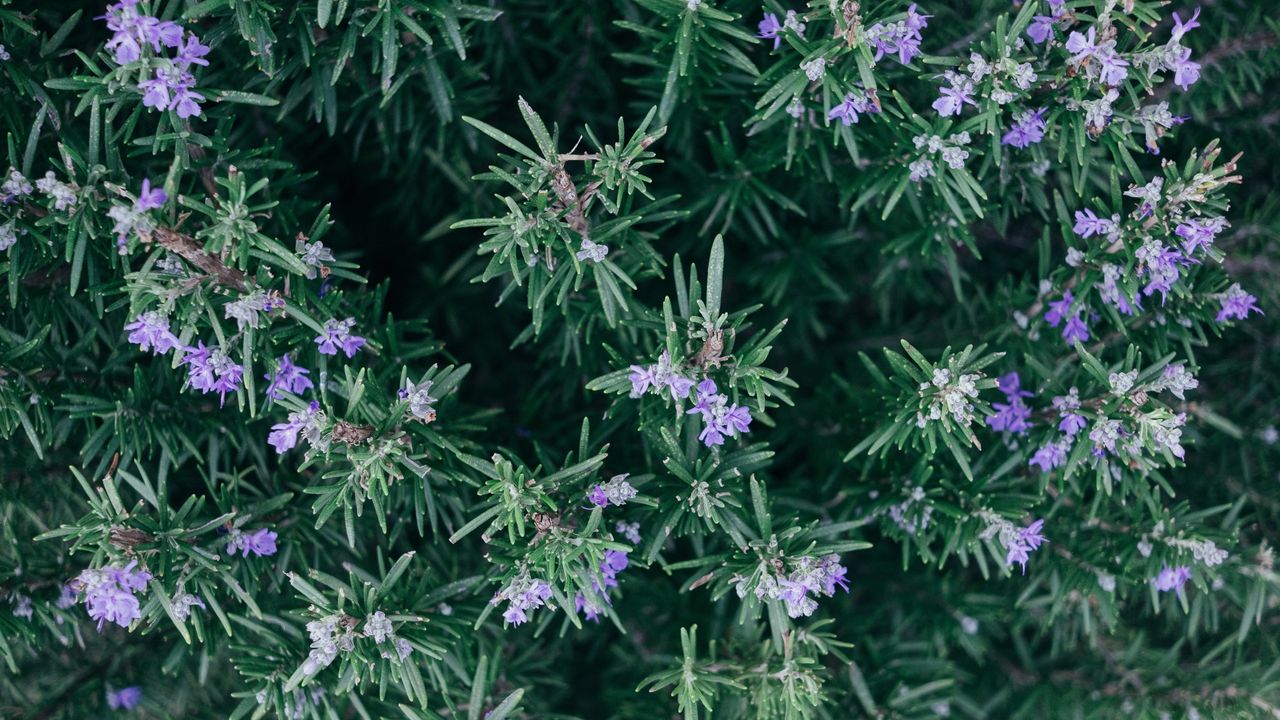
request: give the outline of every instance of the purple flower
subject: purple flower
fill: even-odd
[[[180,341],[170,330],[170,323],[167,317],[156,311],[140,313],[132,323],[126,325],[124,329],[129,332],[128,341],[139,346],[141,351],[150,351],[154,354],[160,355],[180,346]]]
[[[1046,124],[1043,118],[1045,111],[1044,107],[1036,110],[1021,113],[1007,132],[1002,137],[1002,144],[1022,149],[1042,141],[1046,128]]]
[[[320,435],[323,425],[322,413],[319,412],[319,403],[313,400],[305,411],[297,412],[290,412],[287,422],[274,424],[267,438],[268,443],[276,449],[277,454],[282,454],[293,448],[298,444],[299,436],[305,437],[312,446],[323,443]]]
[[[502,614],[507,624],[520,625],[528,620],[527,612],[542,606],[553,596],[552,588],[546,581],[530,578],[525,570],[519,575],[514,578],[491,599],[490,603],[495,605],[502,601],[508,602],[508,609]]]
[[[1097,216],[1092,209],[1086,209],[1082,211],[1077,211],[1074,216],[1076,221],[1072,231],[1084,239],[1095,235],[1108,236],[1114,233],[1117,229],[1118,216],[1107,218]]]
[[[1097,52],[1098,47],[1095,43],[1096,35],[1096,28],[1090,27],[1085,35],[1075,31],[1071,32],[1065,45],[1065,49],[1072,54],[1070,62],[1079,64]]]
[[[1256,297],[1248,293],[1237,283],[1233,283],[1220,298],[1221,308],[1216,317],[1216,322],[1221,323],[1232,319],[1245,320],[1250,312],[1255,312],[1263,314],[1258,306]]]
[[[1029,558],[1029,554],[1037,549],[1046,540],[1042,532],[1044,524],[1044,519],[1038,519],[1029,526],[1018,530],[1007,546],[1006,566],[1011,566],[1015,563],[1019,563],[1022,567],[1022,571],[1025,575],[1026,564]]]
[[[774,13],[766,13],[758,25],[759,32],[757,37],[764,39],[772,39],[774,42],[774,49],[777,49],[780,45],[783,26]]]
[[[115,691],[108,689],[106,695],[107,702],[110,708],[114,710],[132,710],[141,702],[142,694],[140,687],[136,686],[132,686]]]
[[[298,396],[314,386],[307,376],[310,372],[302,367],[294,364],[287,353],[279,358],[276,370],[264,376],[269,382],[266,392],[268,398],[278,400],[283,397],[282,390]]]
[[[174,62],[185,68],[193,64],[208,66],[208,61],[204,59],[210,50],[208,46],[203,45],[193,33],[187,37],[185,43],[180,43],[175,46],[179,51],[175,57]]]
[[[1063,330],[1062,336],[1069,344],[1078,341],[1082,343],[1088,341],[1090,337],[1090,333],[1087,325],[1081,315],[1077,314],[1069,319],[1066,323]]]
[[[878,107],[873,103],[869,102],[865,95],[848,93],[842,102],[831,109],[827,116],[828,120],[840,119],[846,127],[859,121],[859,115],[879,112]]]
[[[134,205],[135,209],[141,212],[144,211],[161,208],[167,200],[167,196],[163,189],[159,188],[152,188],[149,179],[144,179],[137,199]]]
[[[1170,38],[1175,41],[1180,41],[1183,36],[1191,30],[1201,26],[1197,21],[1201,10],[1197,6],[1191,18],[1184,24],[1176,10],[1172,15],[1174,22],[1174,27]]]
[[[719,393],[715,382],[708,378],[698,385],[697,403],[685,414],[702,414],[704,427],[698,438],[708,447],[723,445],[725,437],[732,437],[749,431],[749,425],[752,419],[748,408],[740,405],[729,405],[727,396]]]
[[[1037,450],[1033,455],[1028,464],[1039,467],[1042,473],[1046,473],[1053,469],[1061,466],[1065,463],[1066,455],[1066,450],[1060,443],[1049,443]]]
[[[1173,568],[1165,566],[1153,581],[1154,586],[1158,591],[1165,592],[1174,591],[1181,593],[1185,585],[1191,576],[1190,568],[1186,566],[1180,566]]]
[[[1011,372],[997,379],[997,387],[1006,395],[1007,403],[993,403],[992,407],[998,412],[985,418],[988,426],[999,432],[1009,432],[1024,434],[1030,427],[1031,408],[1027,406],[1023,399],[1025,397],[1032,397],[1033,393],[1021,390],[1018,372]]]
[[[906,16],[903,20],[887,24],[877,23],[866,30],[865,39],[875,50],[874,60],[878,62],[885,54],[897,54],[899,62],[904,65],[910,63],[921,51],[920,46],[922,39],[920,31],[928,25],[927,19],[933,16],[917,14],[917,6],[913,4],[908,7]]]
[[[320,353],[326,355],[336,355],[340,347],[348,358],[352,358],[360,348],[366,344],[365,338],[350,334],[355,322],[354,318],[350,317],[344,320],[331,319],[326,322],[324,328],[324,334],[316,337],[315,341],[319,348]]]
[[[205,393],[217,391],[220,395],[220,407],[225,403],[225,395],[238,389],[243,377],[243,366],[233,362],[230,357],[221,347],[211,348],[205,347],[202,341],[198,341],[198,347],[186,347],[181,364],[188,366],[188,378],[190,386]]]
[[[140,604],[134,593],[144,589],[152,576],[149,572],[133,569],[138,565],[136,560],[123,567],[107,565],[100,569],[88,569],[81,572],[72,585],[76,590],[85,592],[85,606],[90,617],[98,622],[98,629],[100,633],[105,622],[111,622],[126,628],[141,617]]]
[[[226,555],[232,556],[239,552],[242,557],[248,557],[251,553],[256,556],[263,557],[274,555],[277,551],[277,533],[267,528],[260,528],[250,532],[244,532],[237,529],[231,531],[229,540],[226,549]]]
[[[687,397],[695,382],[676,373],[668,351],[664,350],[656,364],[645,367],[634,365],[630,366],[631,373],[628,377],[633,386],[629,397],[636,398],[640,397],[651,388],[659,394],[665,389],[669,389],[674,400]]]
[[[606,507],[610,505],[621,506],[638,495],[636,490],[626,479],[629,474],[621,474],[613,477],[606,483],[595,485],[588,495],[588,500],[597,507]]]
[[[1086,427],[1087,423],[1085,418],[1081,415],[1073,413],[1065,413],[1062,417],[1058,426],[1058,430],[1070,436],[1075,435]]]
[[[943,117],[961,114],[964,104],[978,106],[971,95],[975,90],[973,82],[963,75],[948,71],[946,75],[951,87],[940,88],[940,97],[932,103],[932,107]]]
[[[1035,44],[1042,44],[1051,36],[1054,25],[1065,15],[1064,0],[1049,0],[1051,16],[1041,15],[1034,16],[1031,24],[1026,32]]]
[[[1228,226],[1224,218],[1213,218],[1205,221],[1195,220],[1189,220],[1176,226],[1174,233],[1183,239],[1183,252],[1189,257],[1202,248],[1207,249],[1213,245],[1217,235]]]
[[[1071,311],[1071,307],[1074,301],[1073,295],[1070,290],[1066,290],[1061,298],[1056,301],[1052,301],[1048,303],[1048,309],[1044,315],[1044,319],[1048,322],[1051,327],[1057,327],[1062,321]]]
[[[1200,76],[1200,64],[1189,59],[1192,52],[1190,48],[1183,48],[1173,59],[1172,68],[1175,72],[1174,83],[1184,91],[1188,90],[1189,86],[1197,82]]]

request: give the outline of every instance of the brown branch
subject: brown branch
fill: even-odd
[[[144,243],[155,242],[174,253],[201,270],[219,284],[243,292],[248,291],[250,286],[243,272],[228,266],[218,258],[206,252],[192,237],[166,227],[158,227],[148,233],[140,234]]]

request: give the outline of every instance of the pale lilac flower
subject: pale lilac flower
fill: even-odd
[[[305,368],[294,364],[290,356],[286,354],[281,356],[278,360],[276,369],[263,377],[270,382],[265,392],[268,398],[276,400],[282,399],[284,391],[299,396],[308,389],[314,387],[312,382],[307,376],[310,372]]]
[[[383,643],[386,639],[392,636],[393,632],[393,627],[391,622],[382,611],[377,611],[371,615],[367,619],[363,633],[367,637],[369,637],[379,644]]]
[[[728,404],[728,396],[719,393],[715,382],[708,378],[698,385],[697,403],[685,414],[701,414],[705,425],[698,438],[708,447],[722,445],[726,437],[731,437],[748,432],[752,420],[749,409],[744,406]]]
[[[642,540],[639,530],[639,522],[633,522],[629,523],[622,521],[618,521],[615,526],[615,531],[623,535],[627,540],[633,544],[639,544]]]
[[[190,615],[193,607],[206,608],[205,603],[197,596],[180,591],[173,596],[171,604],[174,617],[184,622]]]
[[[261,528],[249,532],[233,529],[230,533],[225,552],[229,556],[234,556],[238,551],[242,557],[247,557],[252,554],[258,557],[265,557],[273,555],[277,552],[277,533],[267,528]]]
[[[1033,111],[1026,111],[1019,114],[1010,128],[1002,137],[1002,144],[1022,149],[1042,141],[1046,128],[1046,124],[1043,118],[1045,111],[1044,107]]]
[[[221,347],[208,348],[199,340],[197,347],[186,347],[180,364],[188,366],[188,378],[190,386],[204,393],[216,392],[220,393],[220,407],[225,401],[225,395],[238,389],[243,378],[243,366],[235,363]]]
[[[12,222],[0,224],[0,252],[7,251],[17,243],[17,233]]]
[[[1165,566],[1153,580],[1153,584],[1158,591],[1165,592],[1173,591],[1181,593],[1186,583],[1190,580],[1191,574],[1190,568],[1186,566],[1180,566],[1172,568]]]
[[[858,122],[860,114],[870,114],[879,112],[879,108],[874,103],[869,101],[864,92],[846,94],[844,100],[829,111],[827,116],[828,120],[840,119],[846,127]]]
[[[1055,397],[1052,402],[1053,408],[1058,411],[1061,420],[1058,426],[1059,431],[1073,438],[1077,433],[1085,427],[1087,423],[1085,418],[1076,412],[1080,407],[1077,388],[1072,387],[1068,395]]]
[[[180,347],[180,341],[170,330],[170,320],[158,311],[150,311],[139,314],[132,323],[126,324],[123,329],[130,333],[127,338],[129,342],[139,346],[139,350],[146,351],[159,355],[167,353],[172,349]]]
[[[32,193],[33,187],[27,178],[20,172],[10,167],[8,177],[0,186],[0,203],[8,204],[21,197],[28,196]]]
[[[1196,62],[1189,60],[1192,52],[1190,48],[1183,48],[1172,59],[1172,68],[1175,72],[1174,83],[1184,91],[1188,90],[1189,86],[1197,82],[1200,76],[1201,65]]]
[[[621,474],[613,477],[605,483],[595,485],[587,497],[596,507],[605,507],[609,505],[620,506],[637,496],[637,491],[627,480],[628,474]]]
[[[305,276],[309,279],[314,279],[317,275],[317,269],[324,267],[326,263],[334,262],[336,259],[331,250],[319,241],[312,243],[302,240],[298,240],[295,251],[299,254],[301,261],[308,267]]]
[[[14,605],[12,612],[13,616],[29,620],[35,615],[32,600],[29,596],[20,593],[16,593],[11,596],[11,601]]]
[[[402,399],[408,400],[411,415],[420,420],[429,423],[435,420],[436,412],[432,406],[438,399],[428,394],[434,384],[430,379],[416,385],[411,381],[407,381],[406,387],[397,392]]]
[[[1255,312],[1263,314],[1260,308],[1256,305],[1257,298],[1247,292],[1237,283],[1233,283],[1220,298],[1221,308],[1215,319],[1219,324],[1229,320],[1245,320],[1250,312]]]
[[[315,341],[319,348],[320,353],[326,355],[336,355],[339,349],[350,359],[367,343],[365,339],[350,333],[355,324],[355,319],[350,317],[344,320],[329,319],[324,326],[324,334],[316,337]]]
[[[594,263],[599,263],[604,261],[609,252],[608,246],[602,244],[598,244],[584,237],[581,243],[581,248],[575,255],[576,259],[580,261],[590,260]]]
[[[44,177],[40,179],[35,183],[37,190],[53,198],[55,210],[64,211],[76,205],[77,201],[77,196],[70,186],[58,180],[53,171],[47,171]]]
[[[127,711],[132,710],[141,703],[142,697],[142,692],[140,687],[136,686],[132,686],[115,691],[108,688],[106,694],[107,703],[112,710],[123,710]]]
[[[0,44],[0,61],[7,61],[11,60],[11,54],[8,52],[3,44]]]

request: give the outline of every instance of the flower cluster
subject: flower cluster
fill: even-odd
[[[1011,567],[1015,563],[1020,564],[1024,575],[1030,553],[1039,548],[1046,540],[1043,534],[1044,519],[1038,519],[1026,527],[1017,527],[1007,520],[992,512],[983,510],[977,515],[987,525],[979,537],[983,540],[998,539],[1006,552],[1006,567]]]
[[[139,194],[131,205],[114,203],[108,211],[108,216],[114,223],[113,231],[117,237],[116,243],[119,254],[127,254],[130,235],[136,233],[148,233],[156,226],[146,213],[151,210],[162,208],[169,198],[162,188],[153,188],[149,179],[144,179]]]
[[[685,414],[700,414],[705,425],[698,438],[708,447],[723,445],[725,438],[748,432],[752,418],[748,407],[736,404],[730,405],[727,396],[719,393],[716,383],[709,378],[702,381],[697,388],[698,392],[695,405]]]
[[[1086,427],[1087,421],[1078,411],[1081,405],[1077,387],[1072,387],[1067,395],[1053,398],[1052,405],[1060,418],[1057,429],[1064,435],[1056,441],[1050,442],[1040,448],[1032,457],[1029,464],[1040,467],[1042,472],[1047,472],[1065,463],[1067,452],[1073,447],[1075,436]]]
[[[258,329],[261,321],[260,315],[284,307],[283,299],[274,294],[269,294],[261,290],[255,290],[234,301],[227,303],[224,308],[224,317],[236,320],[238,329],[242,331],[247,327]]]
[[[44,177],[35,182],[36,189],[53,199],[53,208],[58,211],[65,211],[77,205],[77,197],[73,188],[57,179],[53,171],[47,171]]]
[[[274,555],[277,551],[277,533],[267,528],[261,528],[248,532],[242,531],[238,528],[234,528],[229,531],[229,536],[225,552],[229,556],[234,556],[238,551],[242,557],[247,557],[252,554],[258,557],[264,557]]]
[[[503,614],[504,621],[511,625],[520,625],[528,620],[528,613],[545,605],[550,606],[548,602],[553,594],[550,585],[544,580],[531,578],[525,568],[504,587],[496,593],[490,601],[491,606],[504,601],[509,604]]]
[[[617,575],[629,566],[629,557],[627,552],[614,550],[606,550],[599,568],[599,577],[591,577],[592,590],[588,592],[579,592],[575,597],[575,610],[581,612],[587,620],[598,622],[599,615],[605,610],[604,605],[612,604],[607,590],[618,586]]]
[[[1091,336],[1087,320],[1087,308],[1083,303],[1077,304],[1075,296],[1071,290],[1066,290],[1059,299],[1048,303],[1043,317],[1049,325],[1054,328],[1062,326],[1062,337],[1067,343],[1080,342],[1087,342]]]
[[[302,262],[307,266],[305,277],[309,279],[315,279],[318,274],[324,277],[329,275],[327,264],[336,260],[330,249],[320,242],[308,242],[301,238],[296,241],[296,251]]]
[[[381,611],[377,611],[367,617],[363,632],[364,636],[373,639],[376,644],[381,645],[389,639],[394,650],[383,649],[380,654],[384,659],[403,660],[411,654],[412,646],[406,639],[395,636],[391,620]]]
[[[173,616],[180,621],[185,621],[190,615],[194,606],[205,610],[206,606],[202,599],[195,595],[190,594],[180,591],[174,594],[171,603]]]
[[[656,394],[661,394],[664,390],[669,389],[673,399],[682,399],[688,396],[694,385],[694,381],[675,372],[668,351],[664,350],[660,356],[656,364],[646,367],[631,365],[629,379],[632,385],[630,397],[639,398],[651,389]]]
[[[1229,556],[1228,551],[1217,547],[1215,542],[1211,540],[1176,538],[1165,538],[1163,542],[1172,547],[1191,552],[1195,560],[1209,567],[1213,567],[1222,564]]]
[[[968,427],[972,422],[974,409],[971,401],[978,396],[977,382],[982,376],[978,373],[964,374],[954,378],[951,370],[944,368],[936,368],[930,382],[922,382],[919,387],[919,396],[923,399],[928,398],[928,415],[917,412],[917,427],[924,428],[928,422],[941,420],[945,412],[961,427]]]
[[[920,135],[913,138],[914,149],[924,151],[918,158],[909,164],[910,180],[917,183],[936,174],[936,167],[933,159],[936,155],[952,170],[962,170],[971,153],[964,148],[972,142],[969,132],[960,132],[945,138],[935,135]]]
[[[1197,20],[1201,11],[1197,7],[1192,16],[1184,23],[1177,12],[1172,13],[1174,24],[1169,41],[1164,46],[1142,53],[1136,54],[1133,58],[1134,66],[1144,69],[1149,81],[1154,81],[1157,74],[1165,71],[1173,73],[1173,83],[1184,91],[1199,80],[1201,68],[1200,64],[1191,60],[1192,50],[1182,45],[1181,40],[1189,31],[1200,26]]]
[[[1043,140],[1046,129],[1046,124],[1044,117],[1046,111],[1043,107],[1035,110],[1026,110],[1017,114],[1011,127],[1002,137],[1002,144],[1024,149]]]
[[[84,592],[86,610],[91,618],[98,621],[98,630],[101,631],[105,622],[112,622],[127,629],[135,620],[141,619],[140,603],[135,594],[145,588],[152,575],[144,570],[135,570],[138,561],[133,560],[123,567],[110,565],[97,569],[85,569],[71,584],[77,592]]]
[[[874,114],[880,112],[880,108],[873,95],[861,88],[856,88],[853,92],[847,93],[841,103],[833,107],[827,114],[827,120],[840,120],[846,127],[858,122],[861,114]]]
[[[354,619],[341,613],[335,613],[307,623],[306,628],[311,641],[311,649],[301,668],[303,676],[314,676],[333,662],[338,656],[339,652],[351,652],[355,646]]]
[[[106,45],[116,63],[123,66],[142,60],[148,49],[152,52],[145,66],[152,74],[136,85],[143,93],[143,105],[162,111],[173,109],[180,118],[186,119],[201,113],[200,102],[206,98],[195,90],[196,80],[190,69],[194,65],[209,65],[204,58],[211,49],[202,44],[194,33],[189,33],[181,25],[145,14],[139,9],[139,0],[121,0],[109,6],[104,18],[113,35]],[[167,50],[173,50],[172,56],[165,54]]]
[[[325,322],[323,333],[314,339],[320,353],[324,355],[336,355],[340,348],[347,358],[351,358],[366,344],[366,340],[362,337],[351,334],[355,324],[355,319],[350,317],[344,320],[331,319]]]
[[[815,597],[832,597],[838,587],[848,592],[847,569],[839,564],[839,555],[830,554],[819,558],[806,556],[795,559],[791,564],[791,572],[785,575],[778,574],[766,564],[761,564],[760,577],[754,588],[754,595],[759,599],[783,601],[789,617],[795,618],[811,616],[818,606]],[[751,592],[749,586],[750,578],[738,577],[736,584],[736,592],[741,599]]]
[[[594,263],[599,263],[605,260],[609,252],[609,247],[605,245],[596,243],[588,238],[584,237],[581,242],[580,250],[575,253],[576,260],[585,261],[589,260]]]
[[[124,329],[129,332],[128,341],[138,346],[141,351],[148,351],[158,355],[166,354],[173,349],[181,347],[181,341],[170,331],[170,322],[167,317],[156,311],[150,311],[139,314],[132,323],[125,325]]]
[[[408,401],[410,414],[425,423],[432,423],[436,418],[436,412],[433,407],[437,399],[429,394],[433,384],[430,379],[416,385],[411,381],[407,381],[407,385],[397,392],[400,399]]]
[[[987,425],[999,432],[1023,434],[1031,427],[1031,409],[1023,399],[1033,397],[1033,393],[1021,389],[1018,372],[1012,372],[997,379],[997,388],[1006,395],[1006,403],[993,403],[992,407],[997,413],[986,417]]]
[[[225,395],[238,389],[243,379],[243,366],[234,362],[226,351],[220,346],[210,348],[205,346],[201,340],[196,347],[185,347],[181,363],[188,367],[188,379],[190,386],[204,393],[218,392],[220,396],[220,406],[225,403]]]
[[[922,31],[928,24],[928,19],[933,16],[918,14],[916,4],[911,4],[902,20],[890,23],[877,23],[866,29],[865,36],[866,43],[875,49],[874,59],[877,63],[885,54],[896,55],[899,62],[905,66],[921,53]]]
[[[318,402],[312,401],[304,411],[290,412],[286,422],[274,424],[268,436],[268,443],[276,449],[277,454],[283,454],[297,445],[300,437],[306,441],[309,447],[323,452],[328,446],[329,440],[324,431],[327,426],[327,415],[321,410]]]
[[[621,474],[612,477],[607,483],[595,485],[587,497],[594,506],[603,508],[611,505],[620,506],[637,496],[637,491],[627,480],[628,474]]]

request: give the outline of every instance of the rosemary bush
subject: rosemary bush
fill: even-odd
[[[1279,577],[1273,563],[1280,512],[1280,297],[1277,16],[1271,0],[972,0],[911,4],[905,0],[615,0],[600,3],[517,0],[0,0],[0,664],[0,717],[595,718],[1280,717]]]

